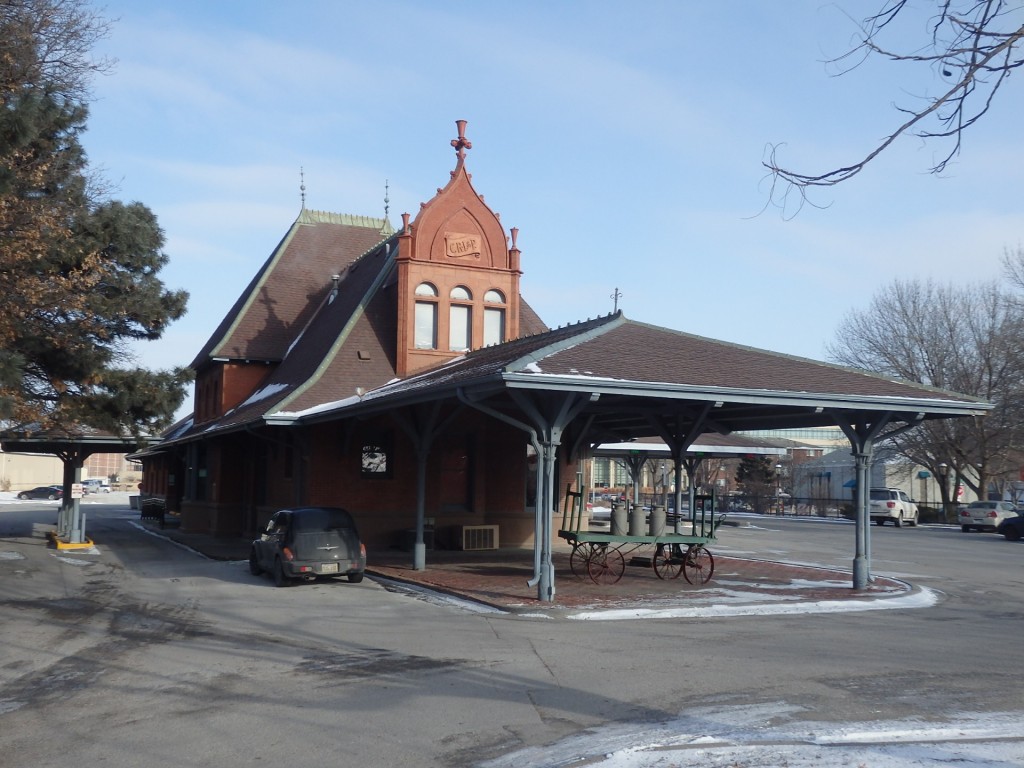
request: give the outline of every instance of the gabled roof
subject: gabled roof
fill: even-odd
[[[337,291],[333,286],[302,315],[303,325],[294,324],[289,345],[280,354],[280,363],[272,369],[259,390],[218,419],[197,425],[190,424],[164,437],[167,442],[263,422],[265,416],[280,410],[310,410],[375,388],[396,378],[397,302],[394,279],[395,271],[396,236],[392,236],[348,263],[337,272]],[[526,302],[521,302],[531,319],[530,326],[544,328],[543,324]],[[282,278],[282,270],[278,270],[264,282],[271,284]]]
[[[199,370],[212,358],[276,362],[281,360],[299,332],[310,320],[317,307],[332,288],[332,276],[340,273],[356,259],[394,232],[388,220],[303,209],[283,239],[235,303],[192,363],[193,369]]]

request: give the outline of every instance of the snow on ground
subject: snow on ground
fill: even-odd
[[[678,618],[704,618],[732,616],[774,615],[816,613],[833,613],[878,610],[905,609],[931,607],[939,600],[936,591],[921,587],[917,592],[897,597],[889,597],[884,599],[866,598],[862,600],[848,599],[841,600],[803,601],[788,603],[751,603],[740,605],[718,603],[660,608],[646,608],[604,609],[596,611],[584,611],[567,615],[569,619],[589,621],[612,621],[629,619]]]
[[[88,494],[79,499],[82,504],[100,504],[121,503],[129,494],[123,491],[108,492]],[[36,499],[32,500],[17,499],[17,492],[11,491],[0,491],[0,503],[9,504],[42,504],[56,506],[60,506],[63,501],[59,500]]]
[[[657,724],[621,723],[577,734],[553,745],[524,749],[481,764],[481,768],[552,768],[556,766],[586,765],[595,768],[679,768],[698,765],[704,768],[918,768],[939,765],[955,765],[973,768],[1007,768],[1024,764],[1024,739],[1019,726],[1023,712],[1005,712],[955,715],[948,722],[927,722],[915,719],[843,724],[796,720],[802,709],[782,703],[693,710],[670,722]]]

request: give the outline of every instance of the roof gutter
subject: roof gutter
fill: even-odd
[[[588,391],[626,395],[657,392],[659,396],[669,399],[701,400],[739,404],[784,404],[813,408],[841,409],[852,406],[862,409],[949,415],[983,415],[995,406],[981,401],[890,396],[859,396],[848,394],[789,392],[753,389],[720,388],[608,379],[602,380],[589,377],[534,374],[506,373],[502,377],[508,388],[544,390],[580,390],[585,379]]]

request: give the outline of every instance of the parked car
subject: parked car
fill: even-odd
[[[82,481],[83,491],[86,493],[110,493],[111,491],[109,483],[106,480],[98,479],[87,479]]]
[[[1003,535],[1007,539],[1011,541],[1019,541],[1024,535],[1024,513],[1018,511],[1017,517],[1009,517],[1002,520],[997,527],[996,532]]]
[[[366,562],[366,549],[360,540],[355,522],[347,511],[339,508],[317,507],[304,507],[280,510],[273,515],[263,533],[252,543],[249,565],[251,574],[270,573],[277,587],[287,586],[295,579],[310,580],[346,576],[349,582],[357,583],[363,580]]]
[[[16,497],[23,500],[36,499],[58,500],[63,498],[63,489],[59,486],[41,486],[25,491],[19,492]]]
[[[903,523],[913,526],[918,526],[919,511],[915,502],[902,490],[890,488],[869,488],[869,511],[870,519],[880,526],[890,519],[897,528],[901,527]]]
[[[1009,501],[974,501],[960,511],[959,516],[962,531],[967,532],[973,529],[982,530],[996,530],[1003,520],[1016,517],[1017,513],[1015,506]]]

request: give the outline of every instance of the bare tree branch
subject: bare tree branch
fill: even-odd
[[[900,137],[909,134],[924,139],[953,139],[953,144],[930,169],[930,173],[941,173],[961,150],[965,131],[988,113],[995,97],[1013,70],[1024,66],[1021,49],[1024,44],[1024,23],[1020,23],[1021,6],[1009,0],[947,0],[938,3],[938,11],[931,24],[931,42],[924,51],[899,52],[885,47],[879,40],[900,15],[910,13],[906,0],[888,0],[878,13],[866,18],[860,25],[861,42],[850,51],[830,62],[837,63],[859,54],[859,60],[843,72],[858,67],[869,55],[880,56],[891,61],[926,65],[935,69],[942,79],[951,79],[951,85],[938,96],[924,98],[924,106],[918,109],[895,107],[908,118],[858,161],[821,173],[801,173],[784,166],[778,159],[779,144],[769,144],[762,163],[771,179],[770,201],[785,210],[791,209],[793,193],[799,195],[798,206],[808,202],[808,189],[836,185],[857,175]],[[929,127],[929,119],[937,121],[937,127]]]

